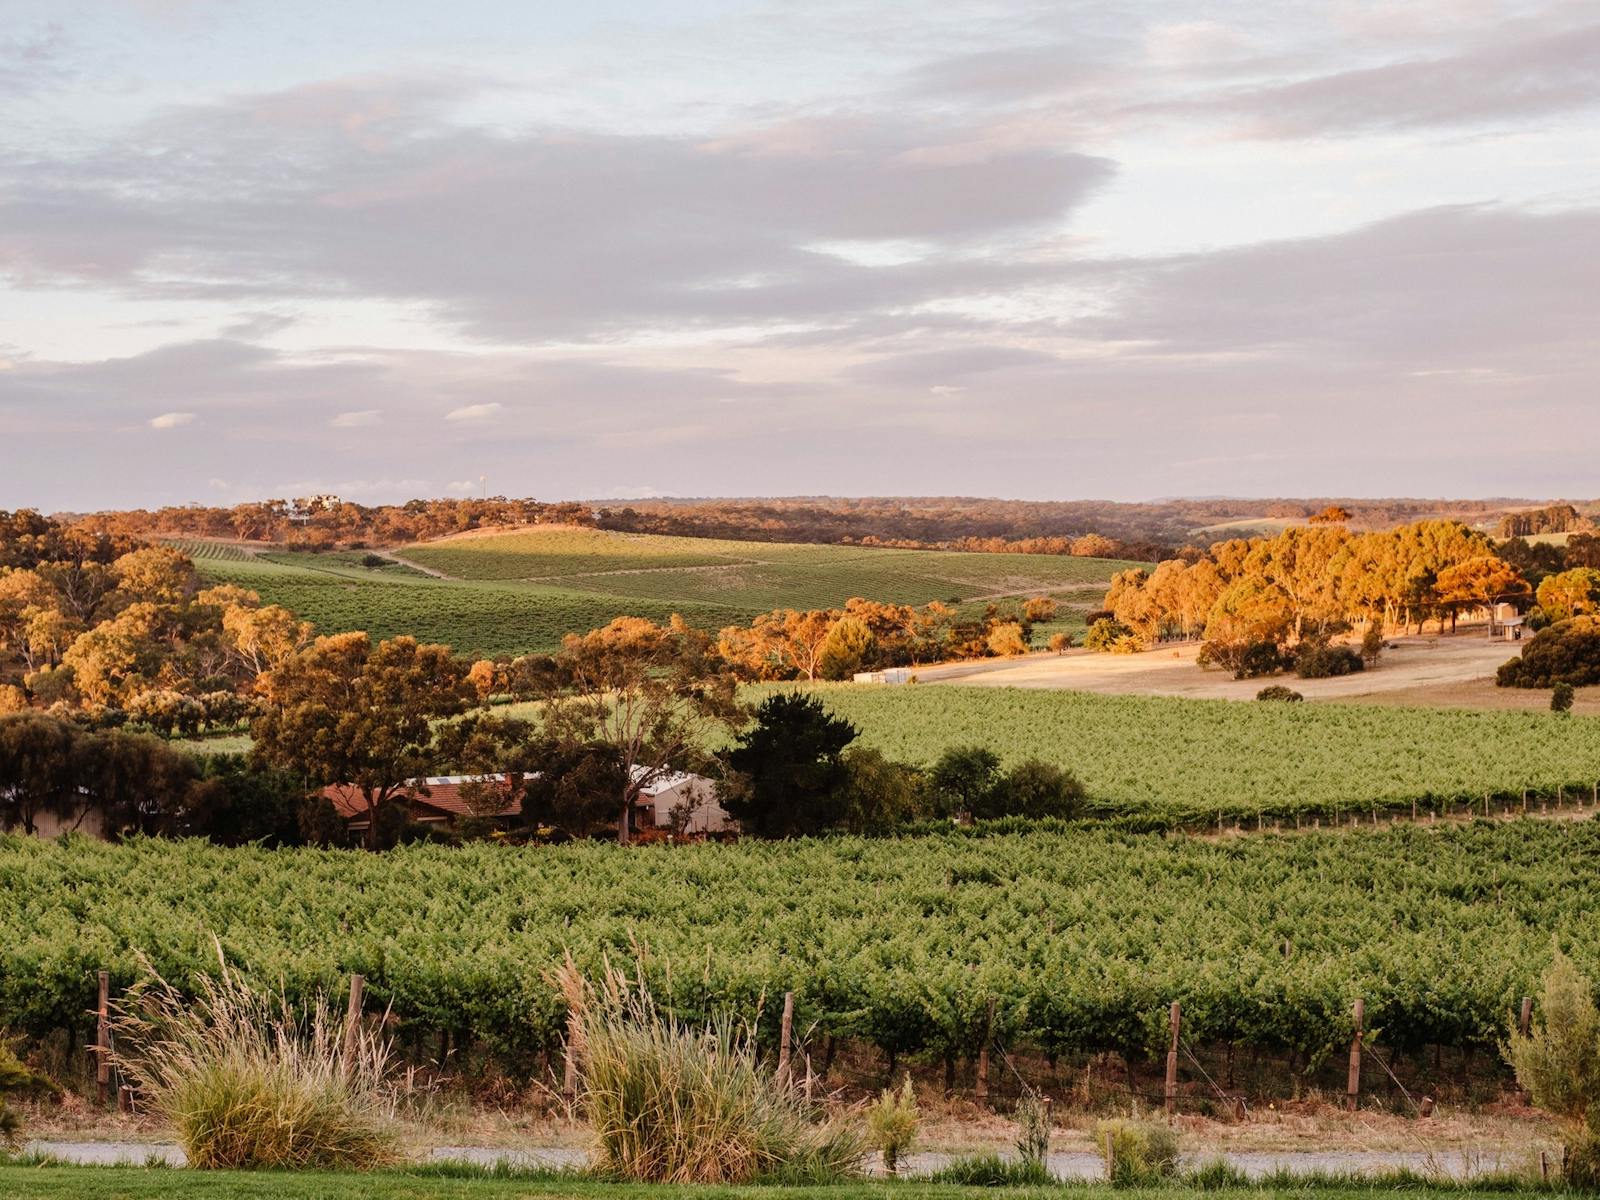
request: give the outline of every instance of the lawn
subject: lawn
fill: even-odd
[[[530,1200],[748,1200],[998,1200],[1003,1197],[1071,1196],[1083,1200],[1181,1200],[1206,1196],[1226,1200],[1263,1200],[1267,1197],[1316,1195],[1331,1200],[1368,1200],[1400,1194],[1397,1188],[1343,1184],[1288,1188],[1269,1186],[1204,1190],[1176,1185],[1151,1190],[1079,1184],[1027,1189],[974,1188],[907,1181],[868,1181],[828,1186],[679,1186],[622,1184],[580,1179],[541,1179],[444,1172],[426,1169],[353,1174],[318,1172],[201,1172],[133,1167],[0,1166],[0,1195],[17,1200],[166,1200],[308,1200],[332,1197],[361,1197],[365,1200],[437,1200],[514,1197]],[[1465,1200],[1522,1193],[1445,1185],[1407,1187],[1403,1194],[1416,1200],[1437,1196]]]
[[[567,632],[585,632],[624,614],[664,620],[676,612],[703,629],[746,623],[759,613],[781,607],[837,607],[853,596],[898,603],[951,602],[969,613],[988,602],[1049,593],[1062,605],[1059,620],[1038,630],[1040,643],[1053,631],[1082,629],[1082,613],[1098,606],[1111,575],[1129,564],[1114,560],[739,542],[643,536],[554,527],[514,534],[467,537],[406,548],[404,558],[453,578],[437,579],[399,564],[369,565],[366,551],[256,553],[232,544],[198,541],[176,543],[192,554],[205,580],[236,582],[300,614],[323,633],[362,628],[380,638],[404,634],[449,644],[462,654],[509,655],[554,649]]]

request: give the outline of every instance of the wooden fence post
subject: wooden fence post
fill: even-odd
[[[991,996],[986,1003],[986,1022],[984,1039],[978,1056],[975,1096],[978,1107],[986,1107],[988,1102],[990,1057],[990,1044],[992,1040],[995,1010],[995,1000]]]
[[[109,972],[101,969],[98,973],[97,1027],[96,1038],[96,1082],[98,1102],[103,1106],[108,1102],[111,1070],[110,1053],[111,1047],[109,1013]]]
[[[1353,1005],[1354,1031],[1350,1051],[1347,1090],[1347,1111],[1355,1112],[1357,1108],[1360,1085],[1361,1062],[1364,1016],[1364,999],[1358,998]]]
[[[783,1004],[777,1072],[777,1078],[780,1083],[787,1083],[789,1074],[794,1007],[794,992],[786,991]]]
[[[1112,1132],[1108,1129],[1104,1135],[1104,1142],[1107,1178],[1109,1182],[1116,1179],[1115,1148]]]
[[[1180,1003],[1175,1001],[1170,1005],[1169,1018],[1170,1037],[1169,1052],[1167,1057],[1164,1095],[1165,1109],[1169,1115],[1175,1112],[1177,1093],[1177,1080],[1181,1014]]]
[[[344,1042],[344,1054],[347,1062],[355,1055],[359,1042],[359,1034],[364,995],[364,975],[353,972],[350,978]]]
[[[1519,1033],[1525,1037],[1529,1034],[1533,1001],[1531,997],[1523,996],[1521,1000],[1518,1022]]]

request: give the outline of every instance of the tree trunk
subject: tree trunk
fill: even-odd
[[[618,826],[617,837],[618,844],[624,846],[630,843],[630,832],[629,828],[632,803],[632,799],[625,794],[624,802]]]

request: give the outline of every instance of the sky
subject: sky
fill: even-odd
[[[549,499],[846,494],[1136,499],[1178,495],[1600,496],[1600,0],[1230,2],[598,0],[567,4],[466,0],[0,0],[0,506],[74,511],[335,493],[365,503],[481,493]]]

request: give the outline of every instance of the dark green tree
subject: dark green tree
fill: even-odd
[[[929,779],[936,802],[942,814],[949,815],[964,813],[976,816],[989,810],[992,793],[1000,779],[998,755],[981,746],[951,747],[943,753],[930,770]]]
[[[747,834],[778,838],[811,835],[839,823],[845,815],[848,772],[841,753],[858,736],[854,725],[830,713],[818,698],[799,693],[780,693],[769,697],[755,710],[756,724],[739,736],[736,747],[727,754],[727,765],[738,777],[736,785],[728,787],[723,806]]]

